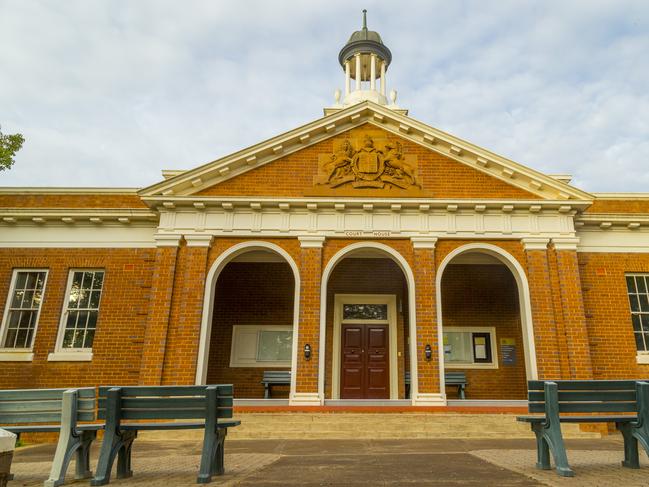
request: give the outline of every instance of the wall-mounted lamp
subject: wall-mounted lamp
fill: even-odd
[[[310,360],[312,351],[311,348],[310,344],[306,343],[304,347],[304,356],[306,360]]]
[[[428,361],[430,361],[432,357],[432,349],[430,345],[431,344],[426,344],[425,349],[425,359]]]

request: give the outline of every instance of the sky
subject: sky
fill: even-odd
[[[12,170],[0,172],[0,186],[87,186],[144,187],[161,180],[161,169],[190,169],[322,117],[322,108],[333,104],[334,89],[343,88],[344,74],[337,60],[339,50],[361,23],[361,9],[368,8],[368,28],[378,31],[394,56],[387,75],[388,90],[397,89],[399,106],[409,109],[413,118],[547,174],[573,174],[573,185],[592,192],[649,192],[649,0],[544,0],[343,1],[53,0],[0,0],[0,125],[3,133],[21,133],[27,138]]]

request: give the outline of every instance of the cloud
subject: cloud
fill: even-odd
[[[325,2],[81,1],[0,0],[0,113],[3,131],[24,133],[27,140],[14,169],[0,174],[0,185],[33,185],[144,186],[159,180],[160,169],[194,167],[318,118],[344,80],[336,55],[351,33],[360,26],[360,9],[367,6],[369,27],[379,31],[394,55],[387,83],[399,90],[399,101],[415,118],[546,173],[573,173],[576,184],[589,191],[646,191],[649,175],[644,162],[649,156],[649,65],[644,61],[649,48],[649,12],[644,1],[502,2],[457,1],[367,2],[363,5],[338,0]]]

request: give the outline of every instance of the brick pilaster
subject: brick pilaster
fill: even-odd
[[[320,321],[320,295],[322,264],[322,248],[324,241],[324,237],[317,237],[300,237],[301,252],[300,259],[300,278],[301,276],[299,327],[297,349],[296,389],[292,399],[292,403],[307,402],[312,402],[317,398],[318,392],[319,369]],[[310,345],[312,351],[310,359],[306,359],[304,355],[304,348],[306,344]]]
[[[208,253],[212,242],[212,236],[203,234],[189,234],[184,236],[186,245],[181,251],[183,255],[177,261],[176,276],[182,278],[176,280],[176,295],[172,305],[177,309],[172,310],[171,318],[172,326],[168,334],[168,345],[165,355],[162,383],[167,384],[191,384],[195,383],[201,328]]]
[[[555,297],[553,291],[553,282],[550,263],[548,259],[548,248],[549,238],[527,238],[522,241],[525,250],[534,334],[538,376],[543,379],[561,379],[568,369],[567,348],[565,339],[556,320]]]
[[[588,330],[585,315],[579,267],[576,249],[577,239],[572,238],[552,239],[556,260],[556,266],[558,277],[558,283],[563,317],[569,362],[569,368],[570,378],[577,379],[592,379],[593,375]]]
[[[173,292],[177,258],[181,235],[158,235],[156,239],[157,245],[150,298],[149,315],[145,332],[140,371],[139,384],[157,385],[161,384],[162,375]]]
[[[422,238],[412,238],[414,261],[414,269],[416,304],[416,337],[418,388],[417,395],[412,397],[416,403],[436,403],[442,400],[441,395],[437,400],[433,396],[438,396],[444,391],[440,391],[440,370],[437,319],[435,250],[436,238]],[[427,360],[425,356],[426,345],[430,345],[432,353],[431,359]],[[412,359],[410,363],[416,363]]]

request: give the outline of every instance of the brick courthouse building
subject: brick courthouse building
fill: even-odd
[[[378,34],[362,27],[341,50],[339,60],[345,74],[345,88],[323,118],[210,163],[185,171],[163,171],[163,181],[142,189],[0,188],[0,388],[115,384],[173,384],[234,383],[237,398],[263,399],[262,373],[268,370],[292,370],[290,387],[272,393],[294,405],[347,404],[344,400],[407,401],[412,405],[438,406],[455,397],[455,390],[444,386],[444,371],[465,371],[467,399],[502,400],[525,399],[527,378],[633,378],[649,374],[649,195],[591,194],[570,185],[570,177],[546,175],[410,118],[386,92],[386,72],[392,56]]]

